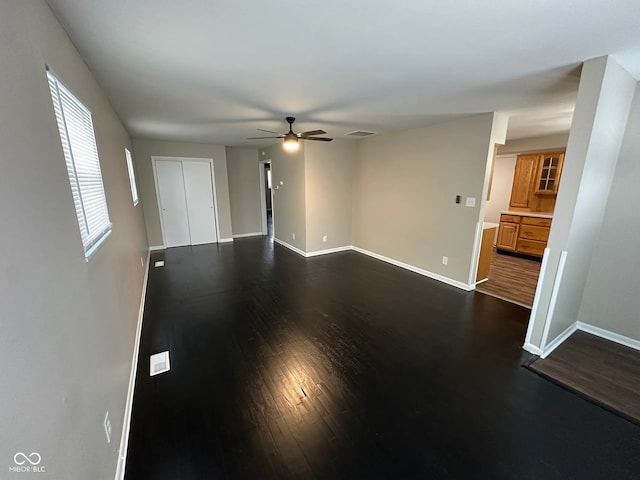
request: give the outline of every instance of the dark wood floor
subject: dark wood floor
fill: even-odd
[[[640,422],[640,351],[597,337],[581,331],[577,331],[545,359],[538,359],[530,365],[531,368],[611,408]]]
[[[494,247],[492,255],[488,280],[480,284],[475,288],[479,292],[487,294],[530,308],[532,307],[539,275],[541,264],[539,260],[502,252],[497,252]]]
[[[521,366],[528,357],[521,351],[529,310],[488,296],[466,292],[353,252],[347,252],[306,259],[261,238],[239,240],[232,244],[177,248],[153,254],[152,260],[165,259],[166,267],[151,269],[145,312],[125,480],[286,479],[637,479],[640,468],[640,427],[613,414],[560,387]],[[170,350],[172,371],[149,378],[149,354]]]

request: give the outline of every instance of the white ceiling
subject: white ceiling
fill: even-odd
[[[453,117],[489,111],[507,111],[513,114],[508,138],[519,138],[569,130],[582,61],[610,53],[638,79],[640,75],[640,2],[636,0],[543,0],[531,1],[497,0],[482,2],[475,0],[377,0],[308,2],[299,0],[47,0],[133,136],[259,147],[265,143],[244,138],[260,134],[254,129],[285,130],[284,115],[297,116],[297,131],[321,128],[337,138],[357,128],[381,133],[421,126]]]

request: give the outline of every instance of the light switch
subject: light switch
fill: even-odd
[[[475,207],[476,203],[476,198],[474,197],[467,197],[466,200],[465,206],[468,207]]]

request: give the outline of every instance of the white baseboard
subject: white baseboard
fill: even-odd
[[[115,480],[124,480],[129,437],[136,377],[142,326],[146,295],[150,265],[150,254],[152,246],[147,253],[139,310],[138,315],[131,368],[123,421],[122,431],[119,450],[118,451],[118,457]]]
[[[308,257],[312,257],[317,256],[334,253],[352,250],[353,248],[352,246],[348,245],[344,246],[327,249],[314,251],[310,252],[306,252],[305,256]]]
[[[422,269],[381,255],[355,246],[346,246],[329,249],[310,252],[305,252],[279,239],[274,237],[274,242],[290,249],[300,255],[306,258],[315,256],[352,250],[391,264],[445,283],[467,291],[473,290],[476,285],[468,285],[458,281]]]
[[[232,238],[222,238],[218,240],[218,243],[228,243],[233,242],[234,239]]]
[[[156,246],[151,246],[149,247],[149,251],[153,251],[164,250],[167,248],[163,245],[160,245]]]
[[[578,322],[575,322],[569,326],[548,345],[544,347],[540,356],[540,357],[544,359],[550,354],[578,329]]]
[[[304,257],[306,257],[306,253],[303,251],[279,239],[274,237],[274,242],[275,242],[287,248]]]
[[[540,356],[542,354],[542,350],[538,347],[530,343],[525,343],[522,348],[532,354]]]
[[[635,349],[640,351],[640,341],[628,337],[588,324],[578,321],[577,324],[578,329],[585,332],[616,343]]]
[[[233,238],[243,238],[248,237],[263,236],[263,233],[261,232],[253,232],[251,233],[235,234],[234,233]]]
[[[442,282],[467,291],[470,291],[474,289],[474,285],[469,285],[459,281],[437,274],[391,258],[363,249],[359,247],[352,246],[353,250],[391,264],[397,266]]]

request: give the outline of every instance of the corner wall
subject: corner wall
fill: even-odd
[[[302,253],[306,252],[306,234],[305,175],[305,145],[302,141],[297,152],[290,152],[284,151],[280,142],[275,145],[259,150],[264,153],[260,159],[271,160],[272,182],[274,239],[293,247]]]
[[[478,223],[482,221],[483,191],[486,195],[488,158],[493,156],[492,132],[494,125],[494,113],[482,114],[418,129],[360,140],[354,174],[352,236],[353,246],[416,267],[464,286],[468,286],[472,267]],[[465,197],[476,197],[476,207],[464,207]],[[455,204],[456,195],[462,195],[462,204]],[[448,265],[442,265],[442,256],[448,256]]]
[[[357,146],[355,141],[337,139],[330,143],[316,142],[307,141],[305,147],[305,171],[306,237],[306,253],[351,246],[352,206],[352,182]],[[327,242],[323,241],[323,236],[327,236]]]
[[[145,269],[141,262],[147,259],[147,241],[141,204],[133,206],[124,149],[131,148],[130,138],[86,65],[44,1],[0,1],[0,156],[1,160],[0,187],[0,249],[4,252],[0,261],[0,444],[3,478],[9,478],[15,452],[39,452],[46,473],[36,477],[59,479],[111,479],[115,474]],[[85,259],[64,157],[45,72],[46,63],[92,113],[112,232],[87,263]],[[102,423],[108,410],[112,426],[112,443],[107,443]]]
[[[640,281],[640,255],[638,251],[640,243],[640,217],[633,207],[640,204],[640,163],[637,156],[640,151],[640,84],[636,84],[636,91],[615,174],[605,212],[601,231],[595,247],[584,290],[578,318],[582,322],[630,339],[640,344],[640,297],[639,293]]]
[[[260,191],[260,179],[258,157],[258,150],[250,148],[226,147],[227,168],[229,188],[230,211],[233,230],[233,235],[262,234],[261,204]]]
[[[582,71],[575,111],[562,174],[551,231],[541,273],[525,345],[530,350],[541,349],[545,355],[561,342],[576,324],[595,245],[603,223],[605,211],[636,84],[635,80],[610,57],[601,57],[585,62]]]
[[[225,146],[145,139],[134,139],[134,161],[136,165],[138,174],[140,195],[144,207],[146,227],[150,247],[163,246],[162,232],[152,162],[152,156],[186,157],[191,158],[213,158],[218,218],[221,241],[232,238],[232,229],[226,155]]]

